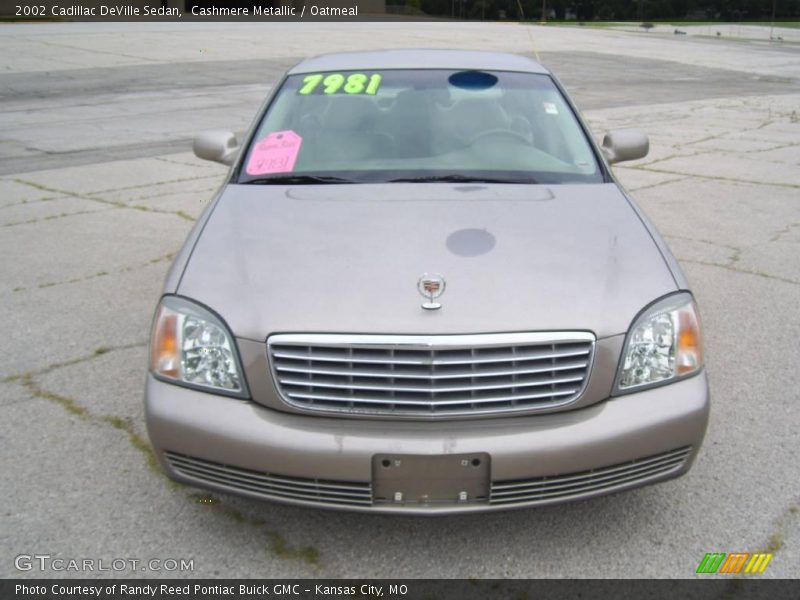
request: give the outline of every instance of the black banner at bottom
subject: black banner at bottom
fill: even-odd
[[[564,599],[611,600],[640,599],[644,600],[687,599],[731,600],[735,599],[796,600],[800,595],[800,582],[793,580],[776,580],[720,577],[713,579],[678,580],[441,580],[406,579],[382,580],[357,579],[327,580],[308,579],[302,580],[259,579],[247,580],[113,580],[62,580],[40,579],[0,581],[0,599],[8,600],[260,600],[272,598],[290,600],[329,600],[345,598],[399,600],[435,600],[439,599],[482,600],[493,598],[508,600]]]

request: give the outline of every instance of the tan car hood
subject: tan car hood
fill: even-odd
[[[625,332],[634,316],[649,302],[676,289],[676,282],[652,238],[616,184],[532,186],[516,185],[385,184],[288,186],[229,185],[206,223],[179,284],[178,293],[201,302],[222,315],[236,336],[261,341],[274,332],[398,333],[431,334],[557,330],[589,330],[602,337]],[[416,285],[421,274],[438,272],[447,280],[439,311],[425,311]]]

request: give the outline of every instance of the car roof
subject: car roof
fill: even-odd
[[[547,74],[548,70],[531,58],[511,53],[465,50],[425,49],[398,49],[374,51],[336,53],[317,56],[302,61],[289,70],[288,74],[296,74],[348,70],[433,69],[468,69],[525,72]]]

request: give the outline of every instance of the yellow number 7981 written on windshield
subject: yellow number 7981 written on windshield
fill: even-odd
[[[354,73],[347,76],[339,73],[326,74],[315,74],[307,75],[303,80],[303,85],[297,92],[301,95],[309,95],[321,89],[322,93],[329,95],[342,91],[352,95],[359,94],[376,95],[383,77],[379,74],[368,75],[361,73]]]

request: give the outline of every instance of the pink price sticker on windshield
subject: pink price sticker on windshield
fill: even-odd
[[[290,129],[271,133],[255,145],[245,171],[250,175],[261,175],[275,173],[291,172],[294,168],[302,142],[302,137]]]

